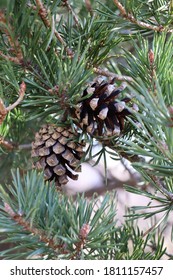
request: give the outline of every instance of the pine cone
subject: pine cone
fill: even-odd
[[[35,140],[32,144],[32,157],[37,157],[38,159],[34,165],[35,168],[44,170],[45,180],[52,181],[54,178],[56,186],[60,187],[68,182],[68,177],[74,180],[78,180],[78,175],[73,173],[72,170],[77,172],[81,172],[81,167],[79,164],[80,160],[84,153],[83,150],[84,145],[82,142],[81,144],[74,142],[74,138],[78,135],[72,131],[71,128],[62,127],[58,127],[54,125],[44,125],[40,130],[35,136]]]
[[[114,136],[119,136],[121,131],[123,131],[124,127],[124,121],[127,115],[131,114],[129,110],[126,107],[126,103],[130,101],[131,99],[127,97],[124,98],[120,101],[116,100],[121,92],[124,88],[123,85],[117,88],[114,84],[114,79],[109,82],[101,81],[98,80],[89,87],[84,90],[82,97],[84,97],[91,94],[91,96],[83,100],[78,106],[75,113],[79,121],[80,127],[85,131],[96,136],[101,136],[105,137],[116,135]]]

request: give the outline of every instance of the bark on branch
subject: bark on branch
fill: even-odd
[[[8,112],[17,107],[19,103],[23,100],[26,89],[26,85],[24,81],[23,81],[20,86],[19,95],[18,99],[11,105],[7,107],[5,107],[5,106],[2,99],[0,99],[0,125],[2,124]]]

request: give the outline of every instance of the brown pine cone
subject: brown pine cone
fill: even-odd
[[[59,186],[65,185],[68,181],[68,177],[74,180],[78,180],[78,175],[72,171],[81,172],[80,160],[84,154],[83,150],[84,146],[84,143],[73,142],[77,135],[71,128],[63,127],[58,127],[55,125],[47,124],[42,127],[39,132],[37,132],[35,136],[35,140],[32,144],[32,157],[36,157],[39,159],[34,163],[34,167],[40,169],[44,169],[45,180],[51,181],[55,179],[56,186],[61,187]]]
[[[124,98],[119,101],[117,99],[124,88],[123,84],[117,88],[114,84],[114,79],[109,82],[101,81],[99,79],[90,86],[84,90],[82,97],[89,95],[91,95],[78,104],[78,107],[75,112],[77,118],[79,122],[80,127],[85,131],[95,136],[101,136],[105,137],[114,136],[119,136],[122,131],[123,131],[125,123],[126,116],[131,115],[130,111],[126,108],[126,103],[130,102],[131,99],[127,97]]]

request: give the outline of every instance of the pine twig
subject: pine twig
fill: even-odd
[[[0,101],[0,126],[4,120],[6,116],[7,112],[6,108],[1,98]]]
[[[9,150],[13,150],[14,149],[14,145],[11,143],[5,140],[4,139],[1,135],[0,137],[0,145],[1,145],[5,148]]]
[[[163,31],[164,30],[163,26],[154,26],[144,22],[140,21],[135,18],[134,17],[132,14],[126,12],[126,11],[123,5],[117,0],[113,0],[114,4],[116,5],[120,12],[122,16],[123,17],[127,19],[129,21],[143,28],[145,28],[159,32]]]
[[[49,13],[47,9],[44,6],[41,0],[36,0],[37,7],[39,8],[39,12],[38,13],[43,22],[45,26],[49,29],[51,28],[51,24],[49,19],[48,17]],[[61,44],[65,47],[67,54],[69,57],[73,57],[74,55],[74,54],[71,49],[67,46],[65,42],[57,30],[54,30],[54,34]]]
[[[6,55],[1,52],[0,51],[0,56],[13,62],[17,64],[21,64],[23,61],[23,55],[21,47],[17,38],[14,39],[11,35],[10,31],[13,31],[13,27],[8,22],[8,28],[5,27],[5,25],[7,25],[6,19],[3,11],[1,9],[0,12],[0,21],[4,27],[0,27],[4,34],[6,34],[8,41],[11,47],[11,49],[15,55],[16,56],[12,57],[8,55]]]
[[[0,56],[5,59],[9,61],[16,63],[14,64],[19,64],[20,66],[21,62],[17,57],[13,57],[8,55],[3,54],[0,50]]]
[[[16,108],[18,104],[23,100],[26,89],[26,85],[24,81],[23,81],[20,86],[19,95],[19,97],[16,102],[15,102],[11,105],[6,108],[7,112],[8,112],[15,108],[15,106]]]
[[[16,147],[20,150],[27,150],[32,148],[32,144],[30,143],[26,144],[21,144]]]
[[[29,222],[24,219],[23,215],[15,213],[9,204],[5,202],[4,205],[4,211],[9,214],[10,217],[18,224],[24,228],[24,230],[25,230],[38,237],[40,241],[41,241],[47,245],[49,247],[55,251],[59,249],[62,254],[66,254],[69,253],[64,248],[64,243],[63,245],[59,245],[55,244],[54,240],[52,238],[48,238],[46,234],[44,234],[44,232],[38,229],[31,226]]]
[[[130,169],[130,165],[129,167],[126,159],[122,157],[121,160],[120,158],[121,163],[125,169],[129,174],[132,181],[137,184],[137,183],[139,180],[139,174],[138,176],[136,171],[132,171],[132,166]]]
[[[0,145],[7,149],[8,150],[16,150],[14,149],[23,150],[27,150],[32,148],[32,144],[31,143],[25,144],[19,144],[11,142],[10,142],[6,140],[1,136],[0,137]]]
[[[23,81],[20,86],[19,94],[19,98],[11,105],[7,107],[6,108],[3,102],[1,98],[0,100],[0,125],[1,125],[5,118],[8,112],[17,107],[19,103],[23,100],[26,89],[26,85],[24,81]]]
[[[132,82],[133,80],[130,76],[120,75],[113,73],[107,70],[105,70],[98,68],[94,67],[94,69],[93,69],[96,74],[102,75],[106,77],[114,78],[115,80],[122,81]]]
[[[90,0],[85,0],[86,9],[87,9],[91,16],[94,14]]]
[[[65,5],[70,13],[71,11],[71,13],[73,16],[74,20],[77,26],[78,24],[79,26],[79,20],[77,16],[69,3],[68,0],[63,0],[64,4],[64,7]]]

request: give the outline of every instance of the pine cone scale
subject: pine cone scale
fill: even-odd
[[[52,138],[49,138],[45,143],[46,147],[50,147],[54,145],[56,142],[57,141]]]
[[[42,148],[40,148],[39,151],[39,156],[45,156],[50,154],[50,152],[48,148],[44,147]]]
[[[48,168],[47,167],[44,171],[44,176],[46,180],[50,179],[52,177],[52,173],[50,169]]]
[[[50,137],[50,135],[44,134],[43,133],[42,140],[44,141],[48,140]]]
[[[59,142],[57,143],[53,146],[53,150],[55,153],[56,154],[61,154],[64,150],[65,152],[65,147],[60,143]]]
[[[52,137],[55,141],[56,140],[62,135],[60,133],[55,131],[52,135]]]
[[[64,175],[66,172],[66,168],[64,167],[60,164],[58,165],[53,169],[54,173],[55,173],[59,176]]]
[[[59,162],[56,155],[54,154],[50,155],[52,156],[47,157],[46,162],[47,162],[49,166],[56,166]]]

